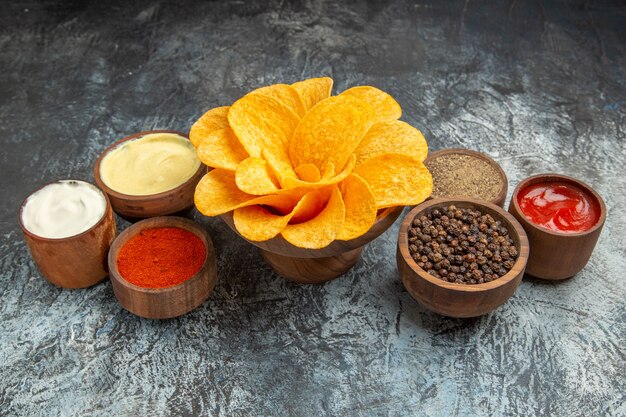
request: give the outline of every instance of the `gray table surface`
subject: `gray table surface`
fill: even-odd
[[[626,126],[626,8],[623,2],[508,1],[346,2],[339,1],[197,2],[187,5],[166,1],[95,2],[62,1],[5,3],[0,6],[0,187],[0,415],[56,416],[127,415],[412,415],[435,416],[522,415],[593,416],[626,414],[625,180]],[[560,283],[548,283],[526,277],[511,300],[488,316],[468,320],[445,318],[429,312],[412,300],[399,281],[394,259],[398,222],[364,250],[362,260],[346,276],[321,286],[291,285],[265,265],[257,251],[234,235],[220,220],[193,215],[212,235],[217,248],[218,284],[211,298],[187,316],[167,321],[142,320],[120,308],[108,281],[86,290],[62,290],[47,283],[33,264],[17,225],[17,210],[23,198],[41,184],[60,178],[92,179],[91,170],[96,157],[109,144],[127,134],[158,127],[186,131],[207,108],[229,104],[254,87],[324,75],[335,78],[335,93],[354,85],[373,84],[391,93],[404,108],[403,119],[423,131],[431,148],[465,147],[489,153],[504,167],[512,187],[531,174],[553,171],[587,180],[604,198],[608,208],[607,222],[589,265],[573,279]]]

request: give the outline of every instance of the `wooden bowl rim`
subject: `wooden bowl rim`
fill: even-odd
[[[446,148],[429,153],[429,154],[424,163],[427,167],[428,162],[433,160],[441,156],[455,154],[472,156],[485,161],[491,166],[495,168],[502,180],[502,185],[495,198],[487,201],[497,204],[498,201],[502,201],[504,205],[508,188],[508,179],[505,172],[498,162],[495,161],[492,157],[485,153],[465,148]],[[454,196],[444,196],[436,198],[449,198]],[[467,198],[473,198],[472,196]]]
[[[80,237],[89,233],[101,225],[105,221],[112,209],[111,203],[106,192],[105,192],[95,184],[88,181],[75,179],[60,179],[47,183],[41,186],[26,196],[21,203],[18,215],[18,222],[23,233],[33,239],[46,242],[67,242],[73,239]],[[35,193],[50,185],[61,182],[62,181],[73,181],[86,183],[92,186],[104,196],[106,204],[105,205],[105,210],[101,218],[92,226],[81,233],[70,236],[59,238],[50,238],[37,235],[28,230],[23,223],[22,216],[27,200]]]
[[[363,240],[365,236],[371,232],[375,227],[391,216],[396,216],[393,222],[389,224],[388,229],[394,222],[401,213],[405,206],[395,206],[384,208],[379,210],[375,222],[366,233],[356,238],[348,240],[334,240],[327,246],[323,248],[317,249],[300,248],[288,242],[279,234],[273,238],[266,241],[257,242],[249,240],[239,234],[234,225],[223,219],[230,229],[234,231],[237,235],[257,248],[279,255],[295,257],[320,258],[332,256],[352,250],[365,245],[380,236],[386,229],[376,235],[368,240]],[[282,250],[278,251],[274,248],[266,247],[267,242],[271,242],[275,239],[282,239],[278,242],[268,244],[271,245],[284,245],[298,252],[306,252],[309,256],[295,255],[284,255]],[[342,251],[337,251],[334,255],[330,254],[331,246],[338,242],[347,247]],[[221,217],[230,216],[232,222],[233,211],[222,214]],[[361,244],[353,246],[357,242]],[[358,242],[363,239],[362,243]],[[322,252],[330,252],[325,254]],[[313,256],[317,254],[320,256]]]
[[[440,287],[455,291],[471,293],[486,291],[506,285],[517,277],[524,269],[528,259],[529,251],[528,238],[522,226],[514,217],[499,206],[485,200],[463,197],[439,198],[422,203],[411,210],[404,218],[400,226],[398,237],[398,247],[404,261],[420,278]],[[510,231],[517,234],[519,242],[519,255],[510,271],[503,276],[490,282],[479,284],[470,284],[450,283],[434,277],[418,266],[411,256],[408,247],[408,229],[415,217],[434,206],[442,206],[460,203],[486,207],[496,212],[508,223]]]
[[[576,178],[561,174],[549,173],[538,174],[528,177],[521,181],[515,188],[512,195],[510,204],[514,205],[515,209],[526,221],[534,229],[553,236],[564,237],[582,237],[593,233],[597,230],[602,227],[606,219],[606,206],[604,201],[600,195],[590,186],[584,182]],[[596,200],[600,207],[600,216],[597,222],[588,230],[581,232],[556,232],[538,225],[530,220],[523,212],[519,206],[517,197],[520,191],[527,186],[540,183],[555,182],[558,181],[571,183],[589,192]]]
[[[189,140],[188,134],[173,130],[150,130],[136,133],[125,137],[115,142],[109,146],[100,154],[95,163],[93,172],[94,178],[99,187],[108,194],[116,198],[133,202],[142,203],[148,201],[157,200],[167,196],[177,191],[190,185],[195,181],[197,177],[203,173],[205,169],[205,165],[201,162],[196,172],[188,179],[184,182],[173,188],[159,193],[142,195],[134,195],[122,193],[114,190],[105,184],[100,175],[100,166],[102,161],[106,155],[123,144],[124,142],[139,139],[150,134],[167,133],[176,134],[188,140]]]
[[[193,284],[192,281],[197,281],[207,269],[210,261],[210,255],[214,250],[214,246],[212,240],[207,232],[198,224],[186,218],[175,216],[158,216],[144,219],[135,223],[130,226],[117,236],[111,245],[108,255],[107,261],[111,278],[128,289],[132,291],[155,294],[160,294],[174,291],[185,285]],[[195,234],[204,242],[206,242],[206,252],[204,261],[201,267],[194,275],[178,284],[169,287],[161,288],[149,288],[136,285],[128,281],[122,276],[117,267],[117,256],[123,245],[120,243],[127,237],[127,241],[136,235],[144,223],[153,223],[153,228],[172,227],[181,228]],[[179,221],[184,225],[180,225]]]

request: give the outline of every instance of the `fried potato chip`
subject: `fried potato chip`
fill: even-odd
[[[335,174],[335,168],[333,163],[329,161],[327,161],[322,168],[322,177],[323,179],[327,179],[333,177]]]
[[[289,158],[288,147],[289,141],[300,120],[299,116],[294,113],[286,106],[274,98],[260,94],[249,94],[233,103],[228,113],[228,121],[235,134],[250,156],[267,160],[282,185],[284,177],[296,177]]]
[[[321,177],[320,171],[315,165],[311,164],[304,164],[295,168],[294,172],[295,171],[298,176],[300,180],[308,182],[316,182],[320,181]]]
[[[281,215],[277,215],[272,213],[264,207],[256,205],[234,209],[233,218],[235,226],[239,234],[245,238],[252,241],[265,241],[274,237],[283,230],[291,218],[293,214]]]
[[[227,116],[229,110],[229,106],[220,107],[214,108],[208,111],[199,119],[193,124],[190,130],[189,135],[190,140],[195,147],[199,145],[203,139],[209,136],[213,132],[217,130],[229,127]]]
[[[303,117],[307,110],[299,94],[292,86],[284,84],[276,84],[256,89],[249,94],[259,94],[266,95],[275,99],[282,103],[300,117]]]
[[[412,157],[400,154],[382,154],[367,160],[355,168],[353,172],[363,178],[368,184],[374,196],[378,209],[394,206],[407,205],[415,205],[424,201],[432,193],[432,176],[425,166],[418,160]]]
[[[369,230],[375,222],[377,215],[377,208],[375,199],[369,186],[366,181],[356,174],[350,174],[340,185],[340,189],[345,207],[345,221],[339,233],[337,234],[336,239],[341,240],[349,240],[361,236]]]
[[[377,88],[369,86],[359,86],[348,89],[339,95],[341,96],[351,96],[362,100],[370,104],[375,109],[378,119],[399,119],[402,114],[402,110],[400,106],[392,96],[385,92]]]
[[[280,188],[277,180],[271,169],[266,161],[260,158],[250,157],[241,162],[236,169],[236,174],[235,178],[237,187],[242,191],[249,194],[258,195],[263,195],[275,193]]]
[[[325,207],[330,197],[330,193],[323,189],[319,190],[313,190],[306,194],[302,199],[307,198],[306,204],[302,204],[297,210],[294,210],[294,214],[289,223],[292,224],[296,224],[308,221],[317,216]]]
[[[332,78],[326,77],[322,77],[320,78],[315,78],[309,79],[292,84],[292,87],[297,91],[303,102],[307,111],[314,107],[318,103],[323,100],[330,97],[333,84]]]
[[[235,226],[237,230],[244,238],[254,241],[266,241],[278,235],[287,225],[291,220],[297,217],[310,219],[319,213],[324,206],[320,202],[320,196],[317,190],[304,195],[291,212],[285,215],[278,215],[263,207],[258,205],[243,207],[235,210],[233,216]]]
[[[244,159],[248,158],[248,154],[240,143],[238,139],[230,128],[225,128],[213,131],[198,144],[196,151],[198,157],[205,165],[216,168],[222,168],[234,171],[237,167]]]
[[[285,181],[284,188],[292,188],[301,187],[318,188],[327,186],[332,184],[336,184],[344,180],[353,170],[355,166],[356,162],[356,157],[353,153],[349,158],[348,162],[344,168],[339,174],[332,176],[326,177],[322,177],[316,182],[310,182],[301,180],[297,178],[287,178]],[[332,171],[334,174],[334,167]]]
[[[355,150],[357,165],[372,157],[385,153],[396,153],[411,156],[423,162],[427,156],[428,150],[427,144],[425,138],[419,130],[402,121],[396,120],[385,120],[374,124],[368,131]]]
[[[304,116],[295,130],[290,144],[289,153],[293,166],[310,163],[321,169],[328,160],[336,167],[343,167],[371,125],[375,115],[374,110],[368,103],[348,95],[331,97],[319,103]]]
[[[343,225],[345,217],[345,209],[339,188],[333,185],[330,198],[324,209],[315,217],[308,221],[297,224],[289,224],[282,230],[281,234],[285,240],[294,245],[301,248],[318,249],[328,246],[335,238],[340,231]]]
[[[209,172],[201,179],[196,187],[194,198],[194,202],[198,210],[203,214],[209,216],[214,216],[222,214],[238,208],[257,204],[270,206],[284,213],[290,212],[299,200],[299,194],[285,192],[280,195],[268,195],[259,197],[245,193],[238,189],[235,180],[235,172],[219,168],[216,168]]]

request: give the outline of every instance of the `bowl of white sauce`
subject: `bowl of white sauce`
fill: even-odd
[[[83,288],[91,286],[105,279],[108,275],[106,260],[109,248],[116,235],[116,226],[108,196],[93,184],[79,180],[60,180],[46,185],[29,195],[22,204],[19,213],[19,223],[34,261],[44,277],[53,284],[66,288]]]

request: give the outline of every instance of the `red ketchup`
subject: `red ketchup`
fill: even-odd
[[[521,190],[517,195],[518,204],[522,212],[529,220],[538,225],[555,232],[576,233],[587,231],[597,223],[600,217],[600,207],[595,197],[587,191],[570,183],[562,182],[548,182],[530,185]]]

